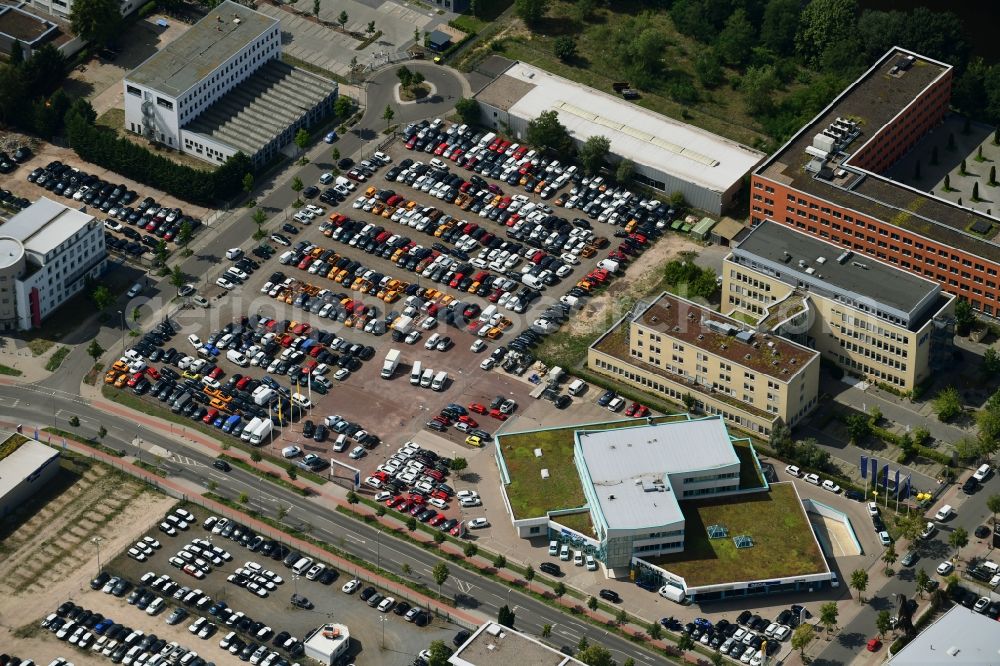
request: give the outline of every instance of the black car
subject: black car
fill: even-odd
[[[560,567],[556,564],[551,562],[542,562],[539,566],[540,571],[548,574],[554,576],[561,576],[562,574]]]
[[[979,484],[977,480],[973,477],[969,477],[962,485],[962,490],[964,494],[970,495],[976,492]]]
[[[110,575],[106,572],[102,571],[93,579],[91,581],[90,585],[93,590],[98,590],[104,587],[104,586],[110,579]]]
[[[219,459],[213,460],[213,467],[222,471],[227,472],[231,471],[231,465],[227,461]]]
[[[452,641],[454,646],[458,647],[465,643],[469,638],[472,634],[467,630],[460,630],[455,636]]]
[[[362,591],[359,596],[362,601],[366,601],[378,592],[374,587],[369,586]]]
[[[599,592],[599,596],[604,599],[613,603],[620,603],[621,599],[620,595],[616,592],[612,590],[608,589],[601,589]]]
[[[302,191],[303,196],[308,199],[314,198],[318,195],[320,191],[318,187],[314,186],[309,186]]]

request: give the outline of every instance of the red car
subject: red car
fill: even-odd
[[[161,375],[159,371],[154,367],[150,366],[146,368],[146,372],[152,379],[156,380],[160,379]]]
[[[643,418],[649,415],[650,411],[649,408],[643,405],[639,405],[639,406],[635,414],[635,418]]]
[[[209,424],[218,416],[220,410],[211,407],[202,419],[204,423]]]
[[[436,516],[429,521],[429,524],[435,527],[439,526],[441,524],[447,520],[447,517],[443,514],[439,512]]]
[[[252,381],[252,377],[248,375],[240,379],[236,384],[237,389],[241,390],[245,389],[248,384]]]
[[[461,415],[463,416],[459,416],[458,421],[465,423],[474,428],[478,427],[478,422],[470,416],[466,415]]]
[[[875,652],[879,650],[882,644],[878,638],[872,638],[867,642],[866,649],[870,652]]]
[[[398,511],[402,513],[406,512],[410,509],[412,505],[409,501],[404,500],[397,504],[394,508]]]
[[[432,493],[430,497],[440,499],[446,501],[449,496],[444,491],[439,489],[435,489]]]
[[[479,403],[470,403],[468,406],[469,411],[480,414],[486,414],[488,410],[485,406]]]
[[[425,510],[422,504],[417,503],[410,509],[409,513],[411,516],[415,516]]]
[[[508,415],[502,412],[498,409],[491,409],[489,412],[489,416],[500,421],[504,421],[508,419]]]
[[[450,530],[450,534],[457,537],[464,536],[465,532],[465,525],[463,521],[461,521]]]
[[[386,501],[386,506],[390,508],[394,508],[406,500],[401,496],[398,495],[393,497]]]
[[[639,406],[640,405],[636,402],[632,402],[626,409],[625,414],[628,417],[634,417]]]
[[[426,503],[426,497],[419,493],[414,492],[409,495],[409,501],[413,502],[417,504],[421,504],[421,505]]]
[[[138,382],[143,378],[144,374],[143,372],[137,372],[131,376],[127,382],[127,387],[135,387]]]
[[[217,379],[223,375],[224,371],[220,367],[216,367],[210,372],[208,376],[214,379]]]

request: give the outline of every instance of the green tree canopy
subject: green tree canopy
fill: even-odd
[[[448,660],[453,652],[451,648],[446,645],[442,640],[435,640],[430,645],[428,649],[429,651],[428,666],[448,666]]]
[[[596,135],[588,138],[579,149],[579,159],[586,173],[593,175],[599,172],[600,168],[604,165],[605,160],[610,150],[610,141],[606,136]]]
[[[803,4],[800,0],[769,0],[764,10],[760,33],[760,40],[763,45],[780,55],[786,56],[791,54],[795,45],[795,37]]]
[[[753,47],[756,41],[756,32],[744,9],[738,8],[731,14],[716,41],[715,48],[724,63],[731,66],[739,66],[745,63],[749,58]]]
[[[74,0],[70,13],[70,21],[74,32],[86,41],[105,46],[111,43],[119,35],[121,20],[121,3],[117,0]]]
[[[565,158],[571,153],[572,141],[565,127],[559,121],[557,112],[553,110],[542,111],[538,117],[529,121],[527,126],[526,135],[528,143],[542,150],[550,150]]]
[[[515,0],[515,11],[518,17],[522,19],[529,27],[536,25],[545,14],[548,9],[548,0]]]
[[[576,40],[571,36],[567,35],[563,35],[556,38],[553,44],[553,52],[561,61],[566,62],[570,61],[577,56],[577,45]]]
[[[605,648],[597,644],[591,644],[576,654],[575,658],[589,666],[614,666],[615,662],[612,657],[611,653]]]
[[[859,12],[856,0],[811,0],[802,11],[796,38],[797,51],[804,61],[813,66],[819,65],[827,54],[827,49],[836,46],[853,43],[852,35]]]
[[[468,124],[474,124],[478,122],[480,118],[480,111],[479,104],[474,99],[462,97],[455,104],[456,113],[461,117],[463,123]]]

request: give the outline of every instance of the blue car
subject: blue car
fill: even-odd
[[[223,413],[216,417],[213,421],[212,425],[217,428],[222,428],[227,418],[227,415]]]
[[[332,143],[338,138],[336,131],[332,131],[325,135],[324,139],[327,144]]]

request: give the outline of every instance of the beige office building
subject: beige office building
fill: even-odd
[[[954,296],[943,292],[939,284],[768,220],[754,228],[723,262],[722,311],[756,320],[756,330],[777,334],[814,349],[852,375],[909,391],[950,359]]]
[[[776,335],[758,332],[743,322],[679,297],[664,293],[651,303],[638,306],[592,344],[588,351],[588,366],[593,370],[652,394],[680,403],[690,394],[697,411],[722,415],[728,423],[744,431],[767,436],[777,418],[790,425],[795,424],[816,407],[819,373],[819,354],[814,350]]]

